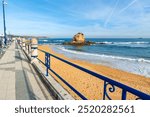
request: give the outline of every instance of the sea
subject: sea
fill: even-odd
[[[106,66],[132,73],[144,76],[148,78],[150,78],[150,38],[142,39],[144,38],[88,38],[85,40],[95,42],[95,44],[88,46],[79,46],[63,45],[64,42],[69,42],[73,39],[69,38],[48,38],[46,39],[39,39],[39,44],[46,44],[50,46],[54,51],[58,53],[63,54],[68,57],[73,59],[87,61],[91,63],[97,64],[101,64]]]

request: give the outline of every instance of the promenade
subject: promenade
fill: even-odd
[[[110,78],[97,73],[86,67],[80,66],[55,55],[55,53],[51,54],[51,51],[46,51],[46,46],[38,46],[38,58],[32,58],[32,65],[29,60],[31,55],[34,56],[37,54],[34,42],[36,42],[36,39],[32,39],[31,44],[31,48],[28,55],[28,51],[23,44],[24,40],[22,40],[22,46],[24,49],[23,51],[20,46],[14,40],[7,50],[0,60],[0,100],[57,100],[55,99],[63,100],[86,99],[104,99],[102,100],[109,99],[123,99],[121,100],[130,99],[150,99],[149,93],[145,93],[145,90],[139,90],[138,87],[133,87],[135,88],[129,86],[124,83],[116,81],[112,79],[113,76]],[[141,83],[140,88],[144,84],[143,89],[145,88],[146,83],[149,84],[149,80],[146,81],[146,79],[140,76],[135,75],[136,81],[139,77]],[[110,68],[106,69],[103,67],[102,71],[108,72]],[[41,65],[45,64],[50,73]],[[66,74],[67,72],[72,73],[66,76],[62,73]],[[114,95],[109,96],[110,92],[114,92]],[[129,73],[126,73],[126,78]],[[71,84],[75,81],[76,84]],[[128,93],[133,94],[128,96]],[[70,89],[66,90],[68,86]],[[112,72],[115,76],[115,72]],[[129,76],[133,76],[130,73]],[[110,91],[110,86],[112,87]],[[51,59],[47,57],[51,57]],[[47,72],[49,75],[47,76]],[[62,66],[60,67],[57,66]]]
[[[41,81],[39,77],[28,60],[19,46],[14,42],[12,42],[12,43],[8,49],[7,48],[6,52],[0,60],[0,100],[52,100],[53,98],[50,93],[46,88]]]

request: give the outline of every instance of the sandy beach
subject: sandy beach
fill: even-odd
[[[64,63],[59,60],[55,59],[56,58],[51,57],[51,68],[62,77],[70,84],[76,89],[80,92],[87,98],[91,100],[101,100],[103,97],[103,91],[104,81],[90,75],[84,72]],[[88,69],[105,76],[109,77],[109,78],[122,83],[126,85],[141,91],[146,93],[149,94],[150,94],[150,79],[142,76],[130,73],[108,67],[101,65],[93,64],[83,61],[77,60],[73,60],[68,58],[63,55],[53,52],[51,48],[47,45],[42,45],[38,47],[38,48],[51,53],[57,56],[74,63]],[[61,81],[57,78],[54,74],[50,73],[56,80],[58,82],[76,99],[80,99],[81,98],[77,95]],[[122,90],[118,88],[116,88],[115,92],[111,93],[109,93],[109,95],[112,99],[119,100],[121,99],[121,92]],[[39,51],[39,56],[37,57],[43,61],[45,61],[45,54]],[[128,93],[127,95],[127,99],[134,99],[137,97],[133,95]]]

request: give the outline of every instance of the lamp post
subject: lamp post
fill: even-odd
[[[3,19],[4,31],[4,43],[6,47],[7,45],[7,39],[6,28],[5,15],[5,7],[6,3],[5,0],[2,0],[3,12]]]

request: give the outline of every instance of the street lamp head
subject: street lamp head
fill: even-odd
[[[8,5],[7,4],[4,0],[3,3],[4,5]]]
[[[4,0],[2,1],[4,5],[6,5],[8,4],[4,1],[6,0]]]

